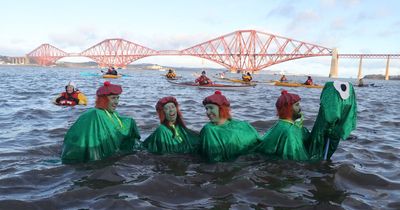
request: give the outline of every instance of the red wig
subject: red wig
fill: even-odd
[[[231,119],[230,111],[230,107],[225,105],[221,105],[220,107],[219,105],[219,117],[223,119]]]
[[[175,124],[178,124],[185,128],[187,128],[186,127],[183,121],[182,115],[179,109],[179,105],[175,97],[171,96],[167,96],[169,97],[164,97],[160,99],[157,103],[155,107],[159,117],[161,123],[163,124],[172,130],[170,127],[165,115],[163,108],[167,103],[172,103],[175,105],[177,114],[177,118]]]
[[[105,95],[101,95],[103,96],[97,96],[96,98],[95,107],[101,109],[107,110],[108,108],[109,100],[107,96]]]
[[[292,119],[293,111],[293,104],[294,104],[302,99],[296,94],[291,94],[289,93],[285,90],[284,89],[281,93],[281,95],[278,99],[275,105],[276,105],[277,111],[277,115],[278,115],[280,119]]]

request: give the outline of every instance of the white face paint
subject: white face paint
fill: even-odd
[[[167,121],[173,123],[175,123],[177,118],[177,109],[174,103],[172,102],[170,102],[168,103],[163,106],[163,110],[165,114],[166,118]]]
[[[119,95],[111,95],[107,96],[107,97],[109,101],[107,110],[113,112],[114,112],[117,106],[118,106],[119,100]]]
[[[70,94],[73,92],[74,88],[73,86],[69,85],[68,85],[66,89],[67,93]]]

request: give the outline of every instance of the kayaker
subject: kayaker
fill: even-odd
[[[171,69],[169,69],[167,75],[166,73],[166,77],[169,79],[173,79],[177,77],[176,76],[175,72]]]
[[[288,82],[288,80],[285,75],[282,75],[280,79],[280,82]]]
[[[265,134],[261,139],[261,144],[257,146],[256,150],[270,157],[274,158],[294,160],[308,160],[309,156],[307,150],[304,145],[309,138],[310,132],[302,124],[303,119],[302,116],[300,102],[301,98],[296,94],[289,93],[285,90],[283,90],[275,105],[277,110],[277,114],[279,118],[278,122],[270,129]]]
[[[242,80],[245,82],[250,82],[252,80],[252,76],[251,76],[250,72],[246,72],[248,73],[242,75]]]
[[[144,140],[143,145],[150,152],[159,154],[170,153],[197,153],[197,149],[199,142],[199,134],[187,128],[183,120],[182,115],[179,108],[179,105],[175,97],[169,96],[160,99],[157,103],[155,107],[160,121],[160,124],[156,130],[148,137]]]
[[[127,117],[120,116],[116,110],[122,90],[121,86],[112,84],[107,81],[96,91],[96,106],[84,112],[70,128],[67,132],[64,138],[62,153],[61,158],[63,163],[67,164],[74,163],[81,163],[99,160],[118,154],[128,154],[134,152],[138,145],[138,141],[140,137],[136,123],[134,119]]]
[[[106,74],[113,75],[118,75],[118,73],[115,69],[114,67],[109,67],[107,72],[106,73]]]
[[[69,81],[65,87],[65,92],[62,92],[54,101],[55,104],[58,105],[68,106],[83,105],[87,105],[87,100],[86,96],[77,89],[76,85],[73,81]]]
[[[206,76],[206,72],[204,71],[202,71],[201,76],[196,79],[195,82],[196,83],[198,83],[200,85],[205,85],[212,84],[212,81]]]
[[[312,76],[308,76],[307,80],[303,83],[306,85],[314,85],[313,81],[311,77]]]
[[[205,107],[207,115],[210,121],[201,129],[200,136],[200,147],[199,145],[200,154],[206,159],[211,162],[227,161],[235,158],[240,155],[248,153],[259,141],[259,135],[253,126],[246,122],[232,119],[230,112],[230,103],[224,95],[219,91],[215,91],[214,94],[207,97],[203,100],[203,104]]]

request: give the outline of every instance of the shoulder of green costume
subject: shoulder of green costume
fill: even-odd
[[[247,125],[253,127],[249,122],[241,120],[233,119],[228,120],[233,124]]]
[[[155,132],[163,132],[170,131],[168,127],[166,125],[162,124],[161,124],[156,128]]]

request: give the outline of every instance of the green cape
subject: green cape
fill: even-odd
[[[149,151],[153,153],[161,154],[168,153],[196,153],[199,142],[199,135],[189,129],[188,129],[176,124],[175,128],[176,136],[173,135],[173,131],[163,124],[161,124],[151,135],[144,140],[143,145]]]
[[[252,149],[259,140],[259,135],[255,128],[248,123],[247,122],[231,119],[226,121],[223,125],[215,125],[210,122],[205,125],[202,129],[200,133],[200,152],[202,156],[211,162],[226,161],[237,157],[240,155],[248,153],[250,149]]]
[[[273,158],[279,158],[293,160],[308,160],[309,158],[308,153],[304,145],[304,141],[308,139],[310,134],[308,130],[304,127],[301,127],[290,122],[285,120],[279,120],[271,129],[267,131],[261,139],[262,142],[256,147],[256,151],[264,154]]]
[[[62,163],[79,163],[100,160],[118,153],[126,154],[134,152],[138,142],[137,141],[140,137],[138,129],[135,122],[132,118],[122,117],[116,112],[112,113],[102,109],[92,108],[83,113],[66,133],[64,140],[62,155]]]

